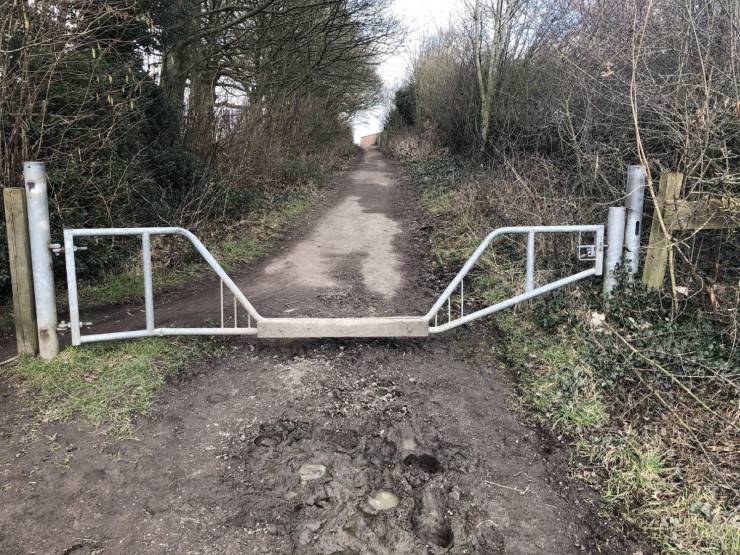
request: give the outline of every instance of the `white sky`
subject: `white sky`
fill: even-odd
[[[402,83],[408,71],[412,54],[419,42],[425,35],[432,34],[437,30],[446,26],[453,14],[459,13],[464,4],[463,0],[393,0],[392,11],[408,31],[405,44],[379,66],[379,73],[385,86],[390,92],[394,92]],[[382,130],[382,123],[387,107],[382,105],[355,117],[353,125],[354,141],[358,142],[361,136],[377,132]]]

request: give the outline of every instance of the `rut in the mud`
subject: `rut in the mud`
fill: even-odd
[[[477,510],[471,519],[468,493],[455,484],[455,476],[467,470],[469,457],[449,446],[437,445],[410,430],[383,429],[379,422],[368,422],[360,429],[334,429],[307,422],[286,421],[262,423],[251,435],[239,435],[245,446],[234,444],[231,454],[235,490],[249,495],[276,499],[275,505],[263,507],[265,519],[272,522],[276,532],[289,536],[296,547],[325,553],[348,552],[383,552],[414,553],[430,548],[450,548],[455,541],[482,549],[493,547],[484,533],[488,527],[477,528],[481,515]]]

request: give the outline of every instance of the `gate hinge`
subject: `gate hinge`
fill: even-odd
[[[64,332],[70,330],[71,324],[65,321],[62,321],[58,323],[56,330],[60,332]],[[80,322],[80,328],[84,328],[91,327],[94,323],[90,321],[85,322]]]
[[[64,248],[61,244],[57,243],[53,243],[49,245],[49,247],[53,254],[57,255],[57,256],[65,252]],[[73,251],[82,251],[87,250],[88,247],[81,247],[75,246]]]

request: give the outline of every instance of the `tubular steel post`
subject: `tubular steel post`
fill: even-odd
[[[29,233],[32,263],[35,301],[39,342],[39,351],[41,358],[48,360],[53,359],[59,352],[57,332],[57,316],[54,281],[50,246],[51,242],[46,171],[43,162],[24,162],[24,178],[26,193],[29,227]]]
[[[625,265],[629,275],[632,276],[637,273],[639,265],[639,255],[643,206],[646,178],[645,169],[638,165],[630,165],[628,169],[626,188],[626,198],[625,203],[626,207],[625,242]]]
[[[534,290],[534,279],[535,257],[535,232],[528,232],[527,251],[526,281],[525,290],[528,292]]]
[[[624,244],[625,226],[625,215],[626,209],[623,207],[610,207],[608,212],[607,231],[607,249],[604,268],[603,293],[606,299],[610,298],[613,291],[617,284],[616,273],[616,269],[622,258]]]

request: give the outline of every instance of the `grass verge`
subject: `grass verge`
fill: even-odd
[[[79,348],[66,348],[54,361],[43,361],[36,358],[22,357],[17,364],[4,370],[16,386],[25,406],[35,414],[37,423],[45,423],[63,421],[73,417],[81,417],[94,427],[103,429],[106,435],[119,439],[132,436],[134,417],[148,414],[158,391],[201,351],[202,341],[165,338],[152,338],[134,341],[86,346]]]

